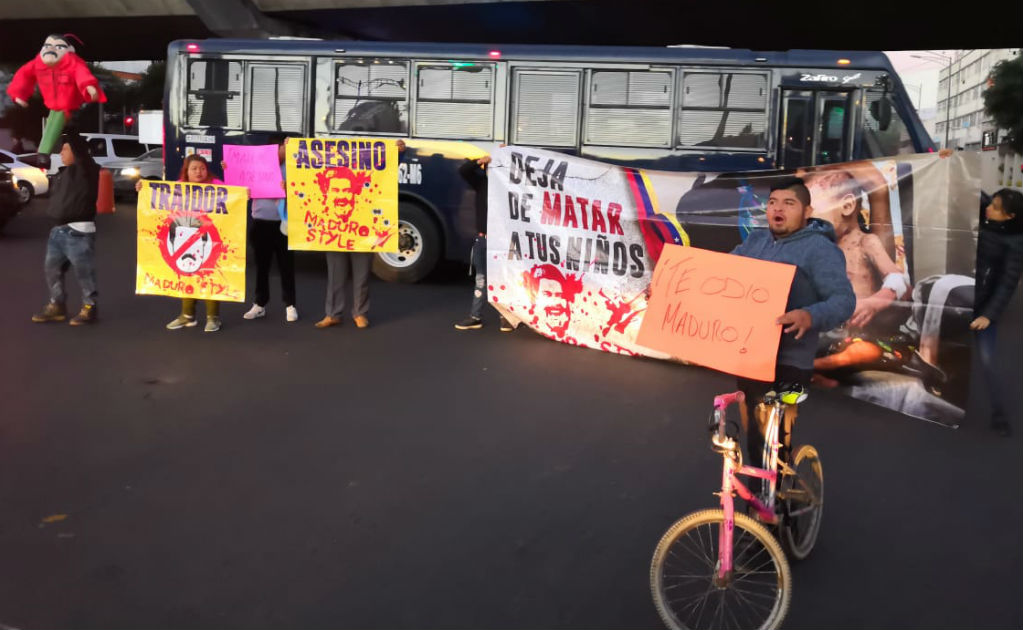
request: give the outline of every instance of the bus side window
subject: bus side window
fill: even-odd
[[[768,75],[757,73],[692,72],[686,71],[682,82],[678,145],[682,147],[701,147],[747,149],[762,149],[766,146]]]
[[[585,127],[585,143],[597,145],[667,147],[671,145],[671,114],[673,73],[669,71],[628,71],[592,70],[590,77]]]
[[[409,118],[408,62],[380,59],[338,61],[336,65],[335,85],[336,85],[332,128],[339,131],[407,135]]]
[[[293,132],[300,133],[304,130],[305,92],[305,66],[293,64],[282,65],[257,64],[249,63],[249,107],[248,130],[268,132]]]
[[[459,62],[451,65],[421,65],[417,67],[417,89],[415,113],[415,136],[420,137],[467,139],[493,139],[493,129],[494,66],[490,64],[464,63]]]
[[[579,100],[582,75],[577,71],[568,72],[521,70],[515,70],[513,77],[513,117],[511,127],[511,142],[516,144],[555,147],[576,147],[578,138]]]
[[[207,59],[194,59],[189,62],[186,119],[188,127],[218,127],[226,129],[241,129],[242,115],[242,63],[235,61]]]
[[[862,140],[859,144],[857,159],[866,159],[916,153],[906,126],[889,94],[869,90],[866,94],[866,103],[864,108],[864,123],[862,131]],[[883,114],[887,114],[884,108],[878,106],[881,99],[888,99],[890,106],[890,120],[879,120]]]

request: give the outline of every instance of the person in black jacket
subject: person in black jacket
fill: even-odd
[[[95,221],[99,174],[99,167],[89,153],[85,139],[71,131],[62,138],[61,156],[64,166],[55,177],[51,187],[47,214],[56,224],[50,231],[44,264],[44,272],[50,295],[49,303],[31,319],[38,323],[64,321],[66,317],[64,276],[69,267],[73,268],[83,295],[83,308],[69,323],[75,326],[94,322],[97,317],[97,294],[95,260]]]
[[[457,330],[471,330],[483,328],[482,312],[487,296],[486,265],[487,247],[486,241],[487,221],[487,166],[491,161],[491,157],[487,155],[475,160],[467,160],[459,167],[459,174],[475,192],[475,223],[477,234],[472,247],[470,273],[475,275],[474,297],[471,304],[469,317],[455,324]],[[502,315],[500,321],[500,331],[509,333],[513,328]]]
[[[991,427],[997,434],[1007,437],[1011,435],[1002,389],[999,385],[1000,372],[995,363],[997,344],[997,323],[1014,292],[1023,270],[1023,193],[1003,188],[994,194],[991,203],[985,208],[985,218],[981,223],[978,240],[974,313],[975,318],[969,326],[975,333],[976,345],[988,391],[991,408]]]

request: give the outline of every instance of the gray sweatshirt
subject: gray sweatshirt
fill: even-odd
[[[817,219],[810,219],[806,227],[786,237],[776,239],[769,229],[754,229],[745,242],[733,249],[732,254],[768,261],[792,264],[797,267],[785,311],[800,309],[808,311],[812,318],[812,327],[800,340],[795,340],[795,333],[782,334],[778,352],[777,364],[793,366],[802,369],[812,369],[820,332],[834,328],[846,321],[854,312],[856,299],[846,273],[846,263],[844,255],[835,242],[835,232],[830,223]]]

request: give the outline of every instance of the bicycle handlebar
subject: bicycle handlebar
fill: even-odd
[[[718,410],[724,410],[733,403],[737,402],[740,403],[744,402],[745,396],[742,391],[738,391],[731,393],[718,395],[714,399],[714,408]]]

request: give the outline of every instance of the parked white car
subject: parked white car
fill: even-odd
[[[18,155],[6,150],[0,150],[0,163],[6,166],[12,173],[17,184],[19,200],[25,205],[36,195],[44,195],[48,193],[49,183],[48,172],[45,167],[35,166],[26,161],[39,154],[30,154]],[[38,163],[37,159],[31,161]]]
[[[139,142],[138,136],[118,134],[84,133],[82,135],[86,140],[92,157],[100,166],[104,166],[107,162],[120,161],[136,158],[159,145],[144,144]],[[54,175],[63,165],[61,157],[57,152],[51,155],[50,175]]]

